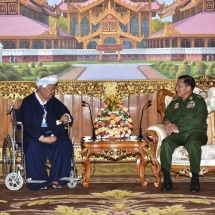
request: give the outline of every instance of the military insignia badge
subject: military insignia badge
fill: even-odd
[[[195,102],[194,101],[190,101],[189,103],[188,101],[187,108],[194,108],[195,106]]]
[[[174,109],[178,109],[179,107],[179,103],[175,103],[174,108]]]

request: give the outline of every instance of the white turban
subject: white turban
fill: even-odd
[[[45,87],[49,84],[56,84],[58,81],[58,77],[57,75],[54,75],[46,77],[39,79],[41,78],[37,78],[36,81],[36,86],[38,87],[42,85],[42,87]]]

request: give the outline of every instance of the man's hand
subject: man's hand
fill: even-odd
[[[53,136],[46,136],[48,137],[41,136],[39,139],[39,141],[44,142],[42,143],[50,144],[54,143],[57,139],[57,137],[52,135]]]
[[[164,124],[165,130],[167,134],[175,133],[179,133],[179,130],[177,126],[169,121],[165,121]]]
[[[64,114],[60,119],[60,121],[64,124],[68,123],[69,120],[69,116],[66,114]]]

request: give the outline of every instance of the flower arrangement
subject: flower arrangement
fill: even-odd
[[[105,103],[98,113],[94,124],[95,132],[99,139],[100,138],[112,138],[110,137],[119,138],[125,138],[130,136],[131,135],[131,131],[133,128],[132,120],[128,111],[128,108],[126,108],[121,104],[122,100],[112,96],[105,98]]]

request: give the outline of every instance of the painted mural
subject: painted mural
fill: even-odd
[[[215,20],[215,0],[181,0],[160,2],[159,0],[142,1],[128,0],[85,0],[48,0],[0,0],[0,25],[1,29],[0,34],[0,73],[0,81],[27,80],[33,80],[37,77],[56,74],[63,80],[127,80],[156,79],[173,79],[183,74],[189,74],[195,77],[202,75],[215,76],[214,58],[215,54],[215,23],[207,20]]]

